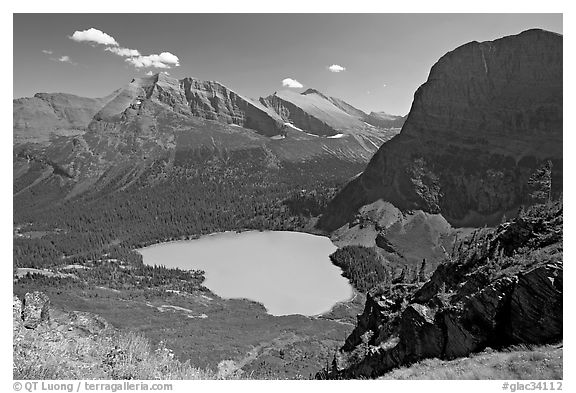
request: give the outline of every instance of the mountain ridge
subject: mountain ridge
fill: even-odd
[[[42,141],[49,139],[50,130],[72,128],[83,129],[87,127],[91,120],[112,120],[130,108],[139,105],[142,100],[154,98],[170,107],[176,112],[186,116],[191,116],[214,120],[227,124],[234,124],[255,130],[269,137],[285,133],[285,122],[295,123],[288,117],[283,118],[281,110],[275,110],[269,101],[276,93],[265,98],[253,99],[245,97],[217,81],[205,81],[191,77],[175,79],[160,72],[151,76],[135,77],[127,84],[106,96],[98,98],[88,98],[68,93],[37,93],[32,97],[25,97],[14,99],[14,129],[21,130],[41,129],[49,134]],[[365,128],[366,123],[348,119],[351,112],[359,119],[363,117],[370,118],[369,115],[338,98],[327,96],[315,89],[309,89],[302,93],[287,92],[288,95],[316,95],[335,107],[331,109],[344,124],[329,124],[319,111],[320,119],[314,114],[307,113],[311,120],[306,124],[293,124],[298,128],[319,136],[333,136],[349,127]],[[79,119],[58,116],[76,106],[83,110]],[[297,109],[305,112],[314,105],[306,106],[306,99],[297,105]],[[31,122],[35,109],[40,119],[35,122]],[[41,107],[52,106],[53,115]],[[325,131],[320,131],[315,127],[321,123]]]
[[[553,167],[551,171],[552,194],[557,198],[562,188],[562,36],[540,30],[530,30],[520,34],[482,43],[474,42],[466,44],[446,54],[432,67],[428,80],[416,91],[411,110],[400,133],[381,147],[371,160],[363,174],[348,184],[329,206],[320,223],[321,228],[332,231],[351,221],[360,207],[381,199],[390,202],[403,211],[420,209],[432,213],[441,213],[455,226],[494,224],[505,214],[509,214],[523,204],[530,203],[528,179],[550,161]]]
[[[91,99],[72,95],[40,93],[33,98],[14,100],[14,159],[15,195],[26,194],[43,185],[54,181],[61,184],[58,197],[72,198],[90,192],[100,192],[113,184],[122,189],[134,183],[152,165],[159,160],[166,160],[169,169],[183,157],[205,154],[227,157],[233,152],[244,151],[249,157],[256,152],[269,158],[262,165],[274,167],[281,165],[328,162],[334,159],[355,167],[359,163],[367,161],[381,144],[397,133],[397,129],[381,129],[362,125],[360,130],[339,130],[324,137],[307,128],[303,129],[292,123],[258,101],[246,98],[218,82],[188,78],[178,79],[160,74],[137,78],[103,98]],[[316,123],[322,122],[311,114],[305,114]]]

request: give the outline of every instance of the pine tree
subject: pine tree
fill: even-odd
[[[533,201],[539,203],[543,203],[551,200],[551,193],[552,185],[551,181],[552,173],[552,169],[553,165],[551,160],[547,160],[541,167],[537,168],[535,172],[531,175],[528,181],[528,184],[531,190],[530,197]]]

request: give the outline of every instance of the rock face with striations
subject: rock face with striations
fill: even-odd
[[[465,356],[488,347],[496,348],[517,344],[541,344],[561,341],[563,336],[563,284],[562,203],[535,206],[511,222],[505,223],[494,229],[482,230],[461,245],[450,261],[438,267],[429,281],[419,288],[403,285],[375,288],[368,294],[364,311],[358,318],[358,324],[341,349],[339,367],[328,377],[376,377],[394,368],[431,357],[450,359]],[[358,350],[365,355],[358,358]]]
[[[362,175],[352,181],[332,202],[319,224],[323,229],[332,231],[350,221],[360,207],[380,199],[390,202],[402,210],[418,209],[433,213],[440,213],[454,226],[473,226],[498,223],[503,214],[516,211],[519,205],[531,203],[529,179],[551,162],[551,197],[558,197],[562,191],[562,72],[562,35],[540,30],[531,30],[489,42],[470,42],[445,55],[432,67],[427,81],[416,91],[411,110],[400,134],[382,146],[374,156]]]
[[[212,120],[218,120],[226,123],[239,125],[248,128],[254,129],[267,136],[272,136],[280,134],[283,123],[282,119],[277,114],[265,107],[259,102],[245,98],[217,82],[211,81],[201,81],[190,78],[186,78],[180,81],[180,82],[186,97],[191,113],[196,116]]]

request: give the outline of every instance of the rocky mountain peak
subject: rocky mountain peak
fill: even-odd
[[[328,100],[329,99],[326,95],[321,92],[317,90],[312,88],[308,88],[308,89],[301,93],[300,94],[305,96],[308,95],[314,94],[319,96]]]
[[[345,224],[360,207],[380,199],[390,202],[402,210],[419,209],[432,213],[440,213],[453,225],[472,226],[498,223],[503,214],[514,215],[520,205],[532,203],[530,180],[541,168],[551,163],[551,197],[557,197],[562,191],[562,36],[541,30],[530,31],[488,42],[470,42],[446,54],[432,67],[428,80],[416,91],[412,107],[400,134],[379,149],[362,175],[349,184],[334,200],[320,223],[326,229],[333,230]]]

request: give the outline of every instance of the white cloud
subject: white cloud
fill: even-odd
[[[119,46],[118,42],[111,36],[95,28],[91,28],[86,30],[80,31],[75,31],[73,35],[69,38],[75,41],[80,42],[87,42],[105,45]]]
[[[42,50],[42,53],[49,55],[52,55],[53,53],[53,51],[49,50]]]
[[[72,65],[77,65],[77,63],[73,62],[70,58],[69,56],[64,55],[57,59],[52,59],[60,62],[67,63],[68,63]]]
[[[73,35],[68,38],[78,42],[87,42],[93,44],[99,44],[105,46],[104,50],[115,54],[121,57],[126,57],[125,61],[131,64],[137,68],[154,68],[167,69],[179,66],[179,58],[175,55],[169,52],[163,52],[159,54],[142,55],[137,49],[131,49],[123,47],[111,36],[101,31],[94,28],[81,31],[75,31]]]
[[[149,71],[144,75],[150,76],[154,75],[154,74],[151,70]]]
[[[282,80],[282,85],[286,87],[293,88],[302,88],[303,86],[301,83],[294,79],[288,78],[286,78]]]
[[[169,52],[163,52],[159,55],[155,54],[144,56],[128,57],[125,61],[132,64],[137,68],[148,67],[167,69],[173,66],[179,66],[179,58]]]
[[[383,84],[383,87],[387,87],[387,84]]]
[[[342,66],[335,64],[332,65],[327,68],[332,72],[337,73],[347,70],[346,69],[346,68]]]
[[[110,46],[105,48],[105,50],[116,54],[119,56],[126,57],[134,57],[139,56],[141,55],[139,51],[135,49],[121,48],[123,47],[121,47]]]

